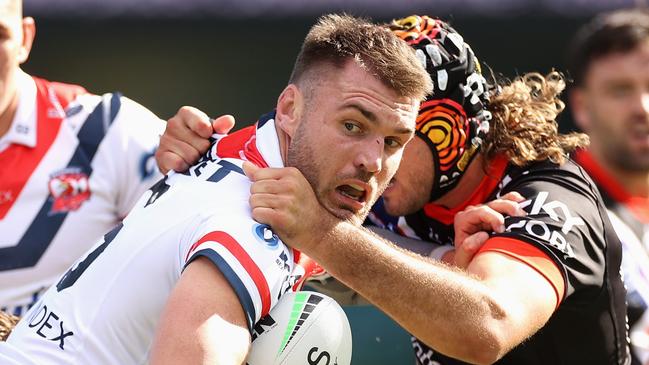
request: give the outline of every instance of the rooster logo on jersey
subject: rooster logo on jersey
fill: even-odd
[[[83,173],[80,169],[74,168],[69,168],[58,171],[52,174],[48,186],[53,202],[50,214],[60,213],[64,213],[77,210],[83,203],[90,198],[91,193],[87,174]]]

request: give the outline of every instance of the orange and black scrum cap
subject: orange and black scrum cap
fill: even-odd
[[[487,109],[490,93],[493,89],[482,75],[480,64],[469,45],[465,43],[462,36],[444,21],[426,16],[413,15],[405,18],[394,20],[389,26],[394,33],[414,48],[417,56],[431,76],[434,86],[433,91],[421,105],[417,119],[416,134],[427,143],[432,152],[435,166],[433,186],[430,201],[436,200],[456,186],[467,167],[478,151],[489,128],[490,113]]]

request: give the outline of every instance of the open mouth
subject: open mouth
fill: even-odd
[[[367,193],[366,189],[363,186],[355,184],[348,184],[342,185],[337,187],[336,190],[342,195],[358,202],[362,203],[366,201]]]

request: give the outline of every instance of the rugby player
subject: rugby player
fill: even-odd
[[[125,217],[142,193],[161,177],[153,157],[159,135],[164,129],[165,123],[139,104],[117,93],[94,95],[79,86],[59,83],[28,75],[20,67],[28,58],[36,32],[34,19],[22,16],[22,0],[0,0],[0,163],[3,167],[0,171],[0,311],[22,316],[58,278],[99,238]]]
[[[70,268],[23,317],[0,350],[6,361],[65,364],[129,364],[149,361],[154,364],[203,363],[242,364],[249,348],[251,327],[272,308],[303,273],[295,264],[300,253],[285,246],[268,226],[253,221],[249,204],[251,184],[241,168],[245,160],[259,167],[286,168],[297,176],[306,176],[324,209],[337,219],[359,226],[398,168],[403,148],[413,135],[419,102],[432,90],[429,76],[408,46],[385,28],[348,16],[330,15],[322,17],[307,35],[287,87],[280,94],[275,111],[262,117],[255,125],[228,136],[215,139],[206,154],[186,172],[167,175],[142,196],[128,216]],[[289,182],[280,188],[289,191],[295,187]],[[265,200],[264,195],[254,194],[256,202]]]

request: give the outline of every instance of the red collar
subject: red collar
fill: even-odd
[[[593,179],[602,191],[618,202],[627,206],[637,219],[645,223],[649,223],[649,198],[631,195],[618,181],[595,160],[590,152],[586,150],[578,150],[574,155],[574,160],[582,166]]]
[[[256,143],[256,138],[257,124],[255,124],[228,135],[219,140],[217,147],[217,155],[221,158],[231,158],[244,159],[249,161],[260,167],[264,168],[269,166],[262,155],[257,148]]]
[[[487,199],[494,191],[502,179],[508,164],[507,159],[503,156],[498,156],[492,161],[488,167],[488,172],[470,196],[462,203],[454,207],[450,208],[434,203],[429,203],[424,206],[424,211],[427,216],[447,225],[452,225],[455,215],[470,205],[475,205],[484,203]]]

